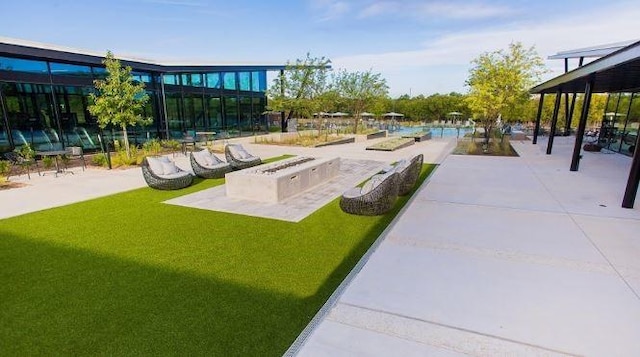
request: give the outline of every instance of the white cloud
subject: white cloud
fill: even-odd
[[[512,9],[502,6],[497,6],[480,3],[471,3],[459,4],[448,2],[434,2],[416,6],[417,14],[431,16],[429,17],[436,16],[453,19],[477,19],[499,17],[505,16],[513,13]]]
[[[401,8],[400,4],[396,2],[386,1],[381,1],[372,3],[366,6],[362,9],[358,15],[358,18],[364,18],[375,17],[381,15],[387,15],[398,12]]]
[[[543,58],[561,51],[627,40],[632,36],[637,36],[637,20],[640,16],[640,8],[624,4],[612,5],[583,14],[565,15],[561,18],[550,20],[546,22],[525,23],[471,32],[450,33],[434,40],[423,43],[421,48],[415,50],[362,54],[333,58],[334,68],[344,68],[350,70],[366,70],[371,68],[375,71],[380,72],[393,84],[390,74],[396,75],[403,72],[412,72],[413,76],[406,76],[406,80],[428,83],[428,76],[432,68],[447,66],[457,66],[468,69],[470,61],[481,53],[508,47],[509,42],[520,41],[526,46],[535,45],[538,52]],[[547,77],[557,76],[564,71],[562,60],[546,60],[546,65],[553,71]],[[463,91],[464,79],[458,85],[458,91]],[[408,83],[404,87],[409,88],[412,84]]]
[[[316,20],[322,22],[338,19],[348,12],[350,8],[349,4],[345,1],[333,0],[312,0],[312,7],[318,12],[319,16]]]
[[[188,0],[144,0],[144,2],[149,3],[163,5],[183,6],[188,7],[205,7],[206,5],[207,4],[201,2]]]

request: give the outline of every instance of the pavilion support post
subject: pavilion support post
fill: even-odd
[[[547,147],[546,154],[550,155],[552,151],[553,144],[557,123],[558,116],[562,94],[561,88],[560,87],[556,93],[554,108],[552,117],[551,126]]]
[[[570,171],[578,171],[579,164],[581,156],[580,154],[587,120],[590,107],[590,103],[592,95],[593,79],[587,81],[585,89],[584,100],[580,118],[577,130],[571,164]]]
[[[569,135],[571,122],[569,100],[569,93],[564,93],[564,105],[565,123],[563,131],[563,136],[567,136]]]
[[[640,135],[636,135],[636,140],[633,159],[624,195],[622,205],[623,208],[633,208],[639,185],[640,181]]]
[[[573,92],[575,93],[572,93],[572,97],[569,109],[569,111],[567,123],[565,127],[565,133],[570,134],[571,124],[572,119],[575,108],[575,104],[577,96],[577,93]]]
[[[538,132],[539,134],[541,117],[543,107],[544,95],[544,93],[541,93],[540,95],[538,108],[534,130],[532,142],[533,145],[537,144]]]

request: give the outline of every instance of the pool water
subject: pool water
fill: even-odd
[[[411,135],[431,130],[432,136],[433,138],[442,137],[463,137],[467,133],[473,132],[473,128],[443,128],[420,126],[416,126],[412,127],[402,127],[398,130],[389,134],[402,136]]]

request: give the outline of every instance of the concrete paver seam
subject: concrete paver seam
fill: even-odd
[[[613,263],[599,247],[578,222],[574,216],[553,193],[545,182],[533,168],[528,159],[523,159],[524,164],[531,172],[533,176],[541,185],[553,199],[566,213],[574,224],[581,232],[584,237],[605,260],[617,275],[619,277],[635,296],[640,301],[640,295],[624,277],[621,273],[615,266]]]
[[[607,264],[602,264],[591,262],[587,262],[557,257],[552,257],[525,253],[513,250],[501,250],[439,242],[420,240],[391,234],[388,236],[387,241],[396,245],[417,247],[435,250],[441,250],[484,257],[536,265],[559,267],[579,271],[598,273],[609,275],[617,275],[613,269]]]
[[[572,353],[491,334],[420,318],[413,317],[393,312],[346,303],[340,303],[336,308],[337,312],[332,312],[328,319],[334,322],[353,327],[400,338],[406,340],[473,356],[520,356],[524,355],[533,356],[580,356]]]

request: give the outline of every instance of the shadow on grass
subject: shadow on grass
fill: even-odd
[[[353,267],[408,200],[410,196],[400,198],[390,213],[376,217],[351,216],[341,211],[337,199],[299,223],[279,222],[216,212],[203,212],[161,204],[164,200],[220,184],[223,180],[197,180],[193,186],[179,192],[142,189],[0,221],[0,266],[1,285],[0,290],[0,351],[5,355],[137,355],[281,356]],[[424,166],[419,181],[423,182],[434,166]],[[144,202],[142,214],[134,202]]]
[[[3,356],[66,355],[110,355],[259,356],[274,355],[274,345],[283,352],[292,338],[292,331],[301,330],[310,314],[308,303],[302,299],[194,275],[170,271],[91,253],[84,250],[65,248],[41,242],[37,243],[16,237],[3,235],[0,245],[1,272],[2,280],[0,311],[0,350]],[[9,259],[18,255],[23,259]]]

